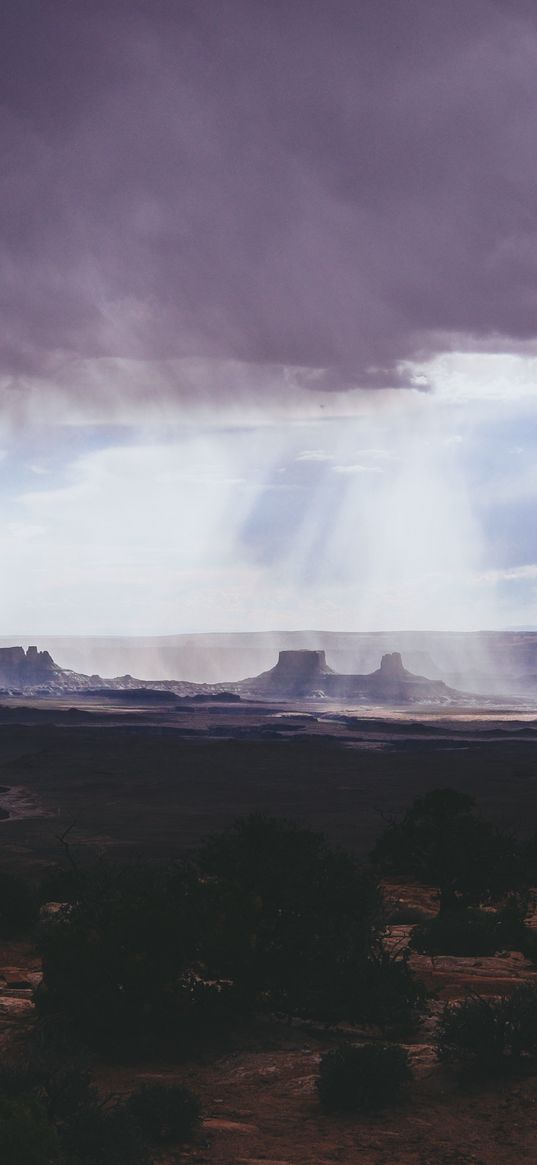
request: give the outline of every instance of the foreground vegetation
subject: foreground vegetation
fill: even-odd
[[[105,1099],[98,1094],[82,1049],[117,1061],[159,1055],[175,1061],[212,1050],[231,1036],[238,1040],[262,1014],[329,1024],[368,1024],[383,1036],[382,1042],[343,1045],[322,1056],[317,1083],[319,1102],[327,1111],[377,1112],[406,1099],[412,1079],[407,1051],[394,1041],[410,1034],[426,1009],[426,990],[410,969],[408,952],[390,953],[386,946],[386,918],[380,876],[409,877],[438,886],[439,912],[435,918],[420,920],[411,933],[410,949],[423,953],[485,956],[507,948],[535,957],[535,935],[526,924],[536,840],[525,847],[480,818],[470,797],[441,789],[414,802],[400,822],[387,827],[367,865],[315,833],[286,820],[254,815],[209,838],[189,862],[79,865],[66,844],[67,865],[49,873],[38,890],[9,875],[0,875],[0,930],[3,938],[35,928],[40,903],[54,899],[63,905],[40,920],[36,932],[43,963],[43,981],[37,996],[39,1046],[24,1063],[5,1064],[0,1075],[0,1159],[4,1165],[146,1165],[161,1147],[193,1136],[200,1121],[200,1103],[192,1092],[180,1086],[146,1086],[129,1097]],[[466,1078],[527,1070],[537,1056],[537,988],[529,986],[496,1000],[473,997],[446,1009],[438,1026],[438,1060]]]

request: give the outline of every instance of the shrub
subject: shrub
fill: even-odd
[[[152,1144],[166,1144],[190,1139],[200,1120],[200,1103],[198,1097],[189,1089],[177,1084],[156,1083],[144,1085],[132,1094],[126,1103],[125,1107],[128,1114],[140,1129],[144,1137]]]
[[[473,909],[460,909],[441,913],[436,917],[415,927],[410,939],[410,948],[418,952],[431,955],[490,956],[501,950],[522,950],[526,940],[527,929],[519,918],[508,912],[496,912]]]
[[[253,815],[209,839],[198,855],[202,871],[217,880],[223,911],[218,943],[214,944],[209,971],[217,977],[231,976],[244,996],[285,1013],[329,1020],[347,1017],[355,994],[354,984],[379,941],[382,925],[382,899],[375,877],[348,852],[330,847],[322,836],[282,819]]]
[[[332,1110],[363,1112],[371,1111],[395,1104],[402,1099],[412,1077],[406,1050],[398,1045],[383,1044],[353,1045],[347,1044],[322,1056],[319,1074],[316,1084],[320,1102],[325,1109]]]
[[[65,1149],[69,1165],[112,1165],[150,1165],[145,1143],[140,1134],[140,1130],[120,1103],[111,1108],[101,1107],[90,1107],[80,1112],[77,1119],[62,1129],[62,1145]]]
[[[537,1056],[537,986],[524,984],[515,990],[511,995],[491,999],[475,995],[459,1004],[446,1006],[440,1022],[438,1032],[438,1055],[442,1061],[456,1065],[465,1074],[484,1075],[522,1069],[531,1057]]]
[[[537,964],[537,932],[535,929],[525,926],[522,940],[518,948],[525,957],[534,964]]]
[[[61,1161],[60,1146],[56,1131],[49,1120],[44,1106],[32,1097],[24,1096],[17,1099],[0,1099],[0,1160],[3,1165],[55,1165]]]
[[[392,902],[387,904],[386,915],[386,921],[388,925],[409,925],[420,924],[429,920],[431,916],[430,913],[416,906],[402,902]]]
[[[403,1033],[412,1028],[420,1018],[426,1005],[427,995],[425,987],[410,969],[407,957],[394,955],[382,951],[367,963],[363,979],[357,983],[356,1002],[352,1019],[376,1024],[380,1027],[392,1033]]]
[[[514,839],[476,815],[474,798],[450,789],[439,789],[416,799],[399,823],[390,825],[377,842],[371,855],[372,863],[384,874],[411,877],[439,888],[440,910],[453,909],[458,903],[473,904],[498,901],[509,891],[516,890],[524,884],[524,864]]]
[[[87,1069],[79,1062],[69,1062],[34,1051],[28,1057],[3,1062],[0,1079],[0,1162],[4,1165],[36,1165],[50,1165],[61,1161],[62,1165],[149,1165],[144,1141],[137,1123],[120,1105],[111,1106],[101,1102]],[[34,1146],[42,1146],[43,1156],[35,1155]],[[7,1153],[12,1143],[15,1147],[11,1158]]]
[[[0,871],[0,937],[8,938],[29,930],[35,923],[37,915],[37,906],[36,899],[29,885],[21,878],[6,871]]]
[[[203,890],[195,873],[188,867],[137,866],[104,866],[88,872],[82,882],[79,899],[53,925],[42,929],[40,941],[43,958],[43,989],[37,997],[42,1015],[63,1016],[71,1023],[73,1034],[98,1047],[124,1052],[151,1049],[169,1034],[169,1019],[174,997],[182,978],[199,959],[203,919]]]

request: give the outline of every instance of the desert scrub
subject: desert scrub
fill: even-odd
[[[400,1044],[377,1044],[355,1045],[347,1044],[321,1057],[319,1075],[316,1085],[321,1105],[326,1110],[358,1113],[376,1111],[395,1104],[403,1099],[412,1078],[407,1052]]]
[[[167,1144],[187,1140],[191,1138],[200,1121],[200,1103],[198,1098],[189,1088],[176,1084],[157,1083],[143,1086],[130,1096],[125,1105],[126,1113],[139,1128],[144,1138],[151,1144]]]
[[[537,987],[531,984],[523,984],[510,995],[493,998],[473,996],[456,1005],[447,1005],[439,1025],[437,1041],[438,1056],[441,1061],[454,1065],[465,1075],[482,1076],[511,1071],[521,1071],[533,1065],[537,1054]]]
[[[502,950],[523,950],[526,942],[527,929],[521,919],[509,911],[488,911],[476,909],[457,909],[442,913],[413,929],[409,944],[411,949],[423,954],[436,955],[444,954],[463,957],[480,956],[491,956]]]

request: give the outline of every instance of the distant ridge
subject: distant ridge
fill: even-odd
[[[377,670],[366,674],[338,673],[327,664],[324,650],[281,650],[274,668],[234,684],[218,685],[189,684],[182,681],[143,681],[128,674],[105,680],[94,674],[90,676],[60,668],[47,651],[39,652],[33,645],[26,651],[20,646],[0,649],[0,682],[5,694],[85,696],[105,699],[115,694],[121,702],[153,704],[169,703],[170,696],[185,696],[195,700],[213,699],[219,702],[250,696],[276,700],[313,698],[390,704],[427,703],[447,703],[472,699],[464,693],[451,688],[442,681],[414,674],[404,668],[400,652],[385,653]]]
[[[382,655],[396,651],[401,654],[407,669],[414,674],[444,680],[450,687],[493,695],[534,696],[537,692],[537,631],[396,631],[353,632],[312,630],[286,631],[191,633],[169,636],[50,637],[0,639],[0,647],[39,642],[61,667],[85,675],[96,675],[108,678],[126,675],[146,677],[151,680],[213,684],[234,683],[272,668],[280,650],[324,650],[329,667],[339,673],[366,674],[377,668]]]

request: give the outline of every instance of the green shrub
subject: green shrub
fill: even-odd
[[[448,1005],[445,1009],[439,1025],[437,1041],[439,1058],[444,1062],[455,1065],[465,1074],[485,1075],[521,1069],[537,1055],[537,986],[525,983],[515,990],[512,995],[493,998],[474,996],[456,1005]]]
[[[445,912],[415,928],[410,939],[410,948],[420,953],[432,955],[477,956],[490,956],[501,950],[522,950],[526,940],[527,929],[521,920],[508,912],[496,912],[473,909],[461,909]]]
[[[356,1045],[347,1044],[322,1056],[316,1085],[321,1105],[328,1110],[363,1112],[374,1111],[397,1103],[402,1099],[412,1078],[407,1052],[400,1045],[380,1044]]]
[[[125,1107],[128,1114],[140,1129],[144,1137],[152,1144],[167,1144],[190,1139],[200,1120],[200,1103],[198,1097],[189,1089],[178,1084],[155,1083],[144,1085],[132,1094],[126,1103]]]
[[[0,1099],[0,1160],[3,1165],[55,1165],[61,1163],[60,1144],[56,1131],[48,1118],[45,1107],[32,1097],[24,1096],[17,1099]]]

